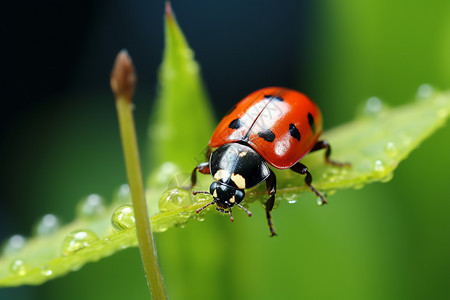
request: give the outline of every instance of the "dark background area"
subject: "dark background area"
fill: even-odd
[[[58,156],[63,160],[71,160],[66,155],[73,147],[97,157],[94,148],[81,145],[93,140],[107,138],[98,127],[111,126],[107,130],[116,146],[117,166],[122,167],[119,140],[113,138],[117,133],[115,109],[109,86],[109,74],[116,54],[123,48],[128,49],[136,66],[139,80],[136,103],[140,134],[144,140],[146,124],[155,92],[158,68],[162,58],[164,1],[134,1],[129,3],[120,1],[89,1],[61,3],[57,1],[46,1],[40,4],[33,2],[9,3],[2,19],[2,29],[5,37],[2,49],[4,60],[2,76],[3,105],[0,118],[1,148],[0,163],[3,167],[1,178],[6,184],[0,199],[5,211],[19,211],[29,194],[25,191],[39,174],[39,169],[51,169],[62,174],[70,170],[58,170]],[[235,102],[251,91],[267,85],[296,86],[297,75],[307,77],[307,64],[299,52],[301,40],[306,42],[309,30],[298,30],[308,25],[307,12],[312,9],[310,4],[297,1],[288,1],[281,6],[267,1],[251,1],[244,4],[222,3],[213,4],[199,1],[195,4],[186,2],[174,3],[175,13],[202,68],[203,76],[218,118]],[[51,158],[47,153],[47,147],[59,147],[60,155]],[[70,124],[74,115],[84,128],[77,132]],[[38,199],[31,212],[47,213]],[[19,225],[22,232],[28,230],[30,222],[22,220]],[[38,170],[29,170],[30,160],[38,164]],[[98,172],[87,180],[102,177],[106,172]],[[217,21],[217,15],[230,17]],[[62,135],[66,140],[59,141],[56,135]],[[306,72],[295,72],[300,67]],[[4,232],[3,237],[13,232]],[[89,126],[97,127],[90,130]]]

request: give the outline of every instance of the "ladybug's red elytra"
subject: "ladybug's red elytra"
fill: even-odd
[[[279,169],[289,169],[306,176],[304,181],[314,193],[321,199],[322,203],[326,203],[325,198],[311,185],[312,177],[306,166],[298,161],[310,152],[326,148],[325,157],[325,162],[338,166],[350,165],[346,163],[340,163],[330,160],[331,146],[324,140],[318,141],[322,131],[322,116],[318,107],[305,95],[294,90],[278,87],[268,87],[253,92],[238,103],[222,120],[217,127],[210,141],[208,154],[209,162],[201,163],[193,170],[191,178],[191,188],[195,185],[197,171],[204,174],[211,174],[215,181],[210,185],[210,192],[193,191],[195,193],[205,193],[213,195],[213,201],[198,209],[197,213],[210,205],[215,204],[218,211],[229,214],[233,222],[231,207],[235,205],[241,208],[251,217],[251,213],[240,204],[246,194],[244,190],[254,187],[265,180],[269,197],[265,205],[267,221],[272,236],[276,235],[270,213],[274,205],[276,190],[276,177],[267,164]]]

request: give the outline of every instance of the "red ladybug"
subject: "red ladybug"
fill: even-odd
[[[210,192],[197,191],[193,193],[205,193],[213,195],[213,201],[197,210],[197,213],[210,205],[215,204],[218,211],[230,214],[231,221],[234,221],[231,208],[235,205],[247,212],[250,217],[251,213],[240,204],[245,195],[244,191],[266,181],[267,192],[270,197],[265,204],[267,221],[272,236],[276,235],[274,230],[270,213],[273,207],[276,193],[276,177],[267,164],[279,169],[289,169],[306,176],[304,181],[314,193],[321,199],[322,203],[326,203],[324,197],[311,185],[312,179],[307,167],[298,161],[310,152],[326,148],[325,162],[342,167],[349,164],[334,162],[329,159],[331,151],[330,145],[324,140],[318,140],[322,132],[322,116],[318,107],[306,96],[294,90],[278,87],[268,87],[253,92],[238,103],[222,120],[217,127],[209,143],[209,162],[201,163],[193,170],[191,180],[194,187],[197,171],[206,174],[211,174],[215,181],[210,185]]]

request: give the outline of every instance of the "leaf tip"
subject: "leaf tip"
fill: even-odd
[[[174,15],[170,1],[166,1],[165,4],[165,14],[168,21],[172,21],[173,23],[174,19]]]

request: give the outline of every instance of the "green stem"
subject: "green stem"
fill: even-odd
[[[161,271],[159,265],[153,239],[145,196],[145,192],[135,130],[133,114],[133,105],[131,100],[134,93],[134,88],[136,80],[134,70],[130,59],[126,51],[121,51],[118,56],[111,79],[111,85],[116,97],[116,106],[118,115],[120,131],[125,160],[127,175],[131,193],[136,223],[136,227],[140,251],[147,280],[149,286],[152,299],[168,299]]]

